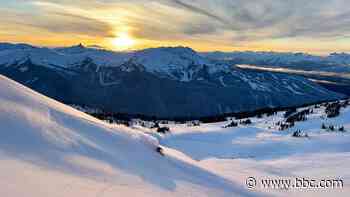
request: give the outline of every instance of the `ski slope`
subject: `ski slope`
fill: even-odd
[[[258,196],[238,184],[200,167],[196,163],[173,150],[167,149],[167,156],[163,157],[155,151],[158,146],[158,140],[141,132],[124,127],[108,125],[85,114],[39,94],[19,84],[4,77],[0,76],[0,178],[0,196],[17,197],[23,196],[32,197],[43,197],[82,196],[86,197],[129,196]]]

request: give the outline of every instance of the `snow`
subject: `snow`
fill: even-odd
[[[30,69],[29,68],[25,66],[20,68],[19,67],[20,72],[26,72]]]
[[[45,66],[68,67],[82,62],[87,58],[93,59],[95,63],[99,66],[118,66],[128,60],[132,55],[132,53],[114,52],[100,49],[88,48],[81,45],[64,48],[43,48],[26,45],[22,46],[22,45],[5,44],[1,45],[0,43],[0,65],[9,65],[25,61],[29,59],[35,64]]]
[[[347,196],[350,191],[350,174],[349,168],[350,160],[350,107],[342,109],[339,117],[329,119],[325,117],[324,107],[313,109],[314,113],[308,116],[308,121],[298,122],[294,127],[284,131],[278,131],[276,123],[283,120],[283,111],[269,117],[251,118],[253,124],[246,126],[240,125],[235,128],[222,128],[231,121],[200,125],[192,127],[187,124],[169,124],[171,134],[157,135],[153,130],[137,126],[130,128],[105,123],[77,110],[41,95],[0,75],[0,186],[0,196],[33,196],[37,197],[58,196],[213,196]],[[324,189],[267,189],[259,185],[254,189],[248,189],[245,184],[248,177],[254,177],[258,180],[265,178],[310,178],[318,180],[341,178],[344,182],[344,188]],[[322,123],[339,126],[344,125],[346,132],[328,132],[320,128]],[[310,138],[295,138],[291,135],[297,128],[307,133]],[[163,148],[165,157],[155,151],[159,145]]]
[[[188,68],[191,64],[198,65],[202,65],[208,62],[203,58],[196,53],[196,52],[189,48],[179,47],[164,47],[160,48],[154,48],[142,50],[137,52],[134,57],[135,61],[145,66],[148,70],[152,71],[171,70],[180,67],[184,69]]]
[[[134,129],[104,123],[88,115],[39,94],[19,84],[4,77],[0,76],[0,160],[1,164],[0,173],[0,196],[31,196],[35,197],[88,196],[230,196],[255,196],[251,192],[235,183],[224,178],[199,166],[192,160],[175,150],[165,148],[165,158],[155,151],[158,146],[158,139]]]
[[[350,65],[350,54],[344,53],[332,53],[328,55],[324,56],[311,55],[306,53],[302,53],[280,52],[265,52],[243,51],[237,51],[235,52],[212,52],[202,53],[203,56],[211,59],[224,60],[233,60],[237,59],[244,60],[248,60],[262,62],[278,63],[282,63],[289,64],[297,62],[314,62],[312,63],[323,62],[334,63],[342,65]]]
[[[160,48],[152,48],[139,51],[135,52],[135,54],[132,58],[132,62],[133,61],[144,66],[147,71],[153,73],[157,74],[161,74],[184,82],[188,82],[193,80],[193,74],[197,72],[202,69],[204,65],[210,66],[208,67],[212,69],[208,71],[215,72],[214,67],[207,59],[199,55],[193,50],[189,48],[183,47],[162,47]],[[177,73],[180,77],[175,76]]]
[[[331,72],[332,71],[323,71],[315,69],[313,70],[306,70],[292,69],[285,67],[274,67],[262,65],[257,66],[255,65],[239,64],[235,66],[242,69],[246,69],[259,70],[272,72],[287,73],[292,74],[311,75],[316,75],[328,77],[335,77],[350,78],[350,76],[349,72],[340,73],[335,71]]]
[[[228,66],[222,65],[216,65],[211,63],[208,59],[201,56],[196,52],[190,48],[182,47],[169,47],[153,48],[131,52],[115,52],[102,49],[85,47],[81,44],[76,46],[57,48],[45,48],[26,45],[18,45],[14,44],[0,43],[0,65],[10,66],[13,65],[17,65],[29,60],[34,64],[49,67],[54,69],[75,67],[75,65],[79,65],[87,59],[91,59],[98,67],[121,67],[122,70],[126,72],[130,72],[134,70],[131,66],[130,68],[127,63],[138,65],[145,67],[146,71],[156,74],[160,74],[183,82],[188,82],[193,80],[194,74],[203,68],[204,65],[208,66],[208,70],[211,74],[221,71],[229,72]]]
[[[316,71],[329,72],[342,73],[344,74],[349,73],[350,69],[349,67],[350,63],[350,54],[344,53],[333,53],[326,56],[322,56],[312,55],[304,53],[272,52],[263,52],[245,51],[241,52],[237,51],[238,52],[214,52],[200,53],[205,57],[213,60],[228,61],[236,61],[242,64],[247,64],[254,65],[260,67],[265,67],[269,68],[274,67],[283,69],[284,68],[295,69],[309,71]]]
[[[325,189],[281,190],[266,189],[258,186],[254,191],[271,196],[347,196],[350,191],[349,183],[350,175],[349,167],[350,159],[350,107],[343,109],[339,117],[330,119],[324,117],[324,107],[318,109],[314,109],[315,113],[309,116],[309,121],[297,123],[295,127],[285,131],[279,131],[274,124],[284,119],[282,112],[275,116],[259,118],[252,118],[253,125],[247,126],[240,126],[236,128],[231,128],[225,129],[222,127],[230,122],[207,124],[196,127],[189,128],[185,125],[176,125],[170,126],[172,133],[161,138],[159,142],[163,145],[179,151],[198,162],[198,165],[208,170],[216,173],[236,183],[241,183],[241,187],[245,187],[245,180],[249,177],[254,177],[258,180],[266,178],[302,178],[306,177],[318,180],[341,178],[344,182],[344,188]],[[348,132],[343,133],[339,132],[327,132],[321,129],[322,122],[327,125],[332,124],[338,126],[343,125]],[[295,138],[291,136],[296,129],[300,129],[308,134],[310,138]]]
[[[350,54],[344,53],[333,53],[331,54],[327,57],[328,61],[336,62],[337,63],[341,64],[345,64],[349,65],[350,63]]]
[[[225,60],[236,60],[261,67],[266,64],[273,68],[277,68],[299,69],[312,72],[340,73],[343,75],[349,75],[350,55],[345,53],[333,53],[327,56],[319,56],[300,53],[253,52],[249,51],[245,52],[220,52],[198,53],[190,48],[184,47],[167,47],[153,48],[129,52],[121,52],[109,51],[104,49],[91,47],[86,47],[81,44],[76,46],[57,48],[49,48],[39,47],[23,44],[0,43],[0,66],[4,66],[17,65],[30,59],[33,64],[55,68],[68,68],[80,64],[88,58],[93,60],[93,63],[100,67],[118,67],[129,61],[144,66],[148,72],[165,76],[184,82],[188,82],[194,80],[195,74],[206,66],[209,73],[212,74],[220,72],[228,73],[232,71],[231,66],[232,62]],[[125,67],[127,72],[132,71]]]
[[[262,91],[270,92],[272,91],[270,87],[272,85],[270,84],[264,83],[260,81],[256,78],[247,76],[248,75],[240,74],[240,79],[247,83],[253,90]]]
[[[227,86],[224,81],[224,77],[222,76],[220,76],[219,79],[220,82],[223,87],[227,87]]]
[[[298,91],[294,89],[295,87],[298,88],[295,84],[291,84],[293,85],[293,87],[289,85],[286,85],[286,88],[295,94],[303,95],[303,93]]]
[[[108,86],[113,86],[118,85],[122,82],[119,80],[112,82],[105,82],[103,77],[103,73],[100,73],[99,75],[99,79],[100,85],[105,87]]]
[[[325,57],[307,54],[305,53],[301,53],[279,52],[269,52],[241,51],[236,51],[234,52],[214,52],[202,53],[203,55],[212,59],[222,59],[226,60],[241,59],[247,60],[250,59],[256,61],[282,62],[288,63],[292,62],[307,61],[319,62],[324,60],[326,58]]]

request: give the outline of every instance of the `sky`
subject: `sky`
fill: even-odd
[[[187,46],[199,51],[281,51],[304,52],[319,54],[324,54],[332,52],[350,52],[350,8],[348,0],[190,0],[73,0],[0,0],[0,42],[27,43],[42,46],[66,46],[81,43],[85,45],[94,45],[114,50],[130,50],[163,46]]]

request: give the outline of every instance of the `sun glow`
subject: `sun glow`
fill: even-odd
[[[117,37],[112,40],[112,43],[115,48],[121,50],[129,49],[135,45],[136,41],[126,33],[122,33],[117,36]]]

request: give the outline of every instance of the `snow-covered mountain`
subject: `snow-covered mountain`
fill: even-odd
[[[88,48],[81,45],[65,48],[56,48],[52,49],[15,45],[11,47],[4,43],[0,55],[0,73],[24,84],[42,93],[65,103],[83,105],[115,112],[130,114],[138,114],[161,117],[198,117],[253,110],[269,107],[285,107],[341,98],[341,95],[329,91],[304,78],[282,74],[277,74],[265,72],[247,71],[233,67],[228,63],[217,61],[213,61],[199,54],[190,48],[180,47],[155,48],[127,53],[119,53],[93,48]]]
[[[305,70],[322,71],[345,72],[350,72],[350,54],[342,53],[333,53],[327,56],[320,56],[312,55],[304,53],[289,53],[267,52],[257,52],[247,51],[245,52],[214,52],[202,53],[203,56],[213,60],[218,60],[230,62],[234,64],[247,64],[263,66],[274,66]]]
[[[37,47],[24,44],[16,44],[0,43],[0,65],[8,66],[21,63],[29,59],[35,64],[44,66],[69,67],[73,65],[78,64],[88,58],[94,59],[94,62],[100,66],[118,66],[129,59],[133,53],[116,52],[104,50],[103,49],[91,48],[86,47],[81,44],[76,46],[59,48],[53,48]]]
[[[322,61],[325,57],[311,55],[303,53],[289,53],[267,52],[259,52],[247,51],[245,52],[214,52],[202,53],[204,57],[205,56],[211,59],[215,59],[232,60],[239,59],[246,60],[251,59],[251,61],[267,61],[278,64],[277,63],[281,64],[286,63],[304,61],[313,61],[318,62]]]
[[[7,66],[20,64],[30,59],[33,64],[49,67],[64,68],[71,68],[81,64],[87,59],[91,59],[97,67],[118,67],[122,65],[125,66],[127,62],[130,62],[141,65],[149,72],[155,73],[176,79],[184,81],[192,80],[192,74],[201,69],[205,65],[213,65],[209,60],[201,56],[191,49],[183,47],[167,47],[146,49],[144,50],[132,52],[116,52],[95,48],[86,47],[81,44],[69,47],[51,48],[46,48],[36,47],[24,44],[16,44],[0,43],[0,65]],[[210,72],[214,72],[219,68],[216,66],[209,66]]]
[[[240,196],[248,195],[244,188],[239,189],[236,184],[203,169],[188,161],[184,156],[180,157],[176,155],[169,149],[166,157],[160,155],[156,150],[159,145],[157,139],[139,131],[124,127],[106,124],[90,116],[37,93],[0,75],[0,158],[1,162],[0,175],[0,192],[1,196],[57,197],[68,196],[151,196],[184,196],[188,194],[199,196],[229,196],[233,194]]]
[[[215,64],[207,59],[201,56],[191,48],[183,47],[162,47],[160,48],[152,48],[139,51],[135,53],[131,60],[131,61],[144,66],[147,71],[155,74],[164,75],[173,79],[182,81],[186,82],[196,80],[197,75],[201,70],[206,69],[211,74],[221,71],[225,71],[229,72],[229,67],[225,65],[221,65]]]
[[[225,60],[226,64],[237,63],[258,65],[281,66],[285,66],[305,69],[324,70],[330,69],[334,71],[345,72],[349,72],[350,68],[350,54],[344,53],[333,53],[327,56],[319,56],[302,53],[255,52],[250,51],[242,52],[219,52],[197,53],[190,48],[182,47],[168,47],[152,48],[138,51],[126,52],[116,52],[94,47],[86,47],[81,44],[75,46],[67,47],[53,48],[37,47],[26,44],[20,44],[0,43],[0,65],[11,65],[20,63],[30,58],[33,63],[45,66],[49,65],[63,67],[69,67],[82,62],[87,58],[91,58],[97,66],[112,67],[116,67],[131,60],[136,63],[144,65],[148,71],[153,72],[169,74],[174,71],[178,72],[178,70],[187,71],[193,69],[193,65],[217,65],[219,60]],[[215,72],[219,68],[215,67],[208,67]]]
[[[350,54],[344,53],[333,53],[328,56],[327,55],[327,60],[331,62],[337,62],[335,63],[350,65]]]
[[[349,192],[350,136],[350,110],[349,106],[340,109],[339,117],[327,118],[324,106],[313,106],[296,110],[313,109],[304,122],[296,122],[294,127],[284,131],[278,131],[278,122],[285,121],[284,112],[258,118],[251,118],[251,124],[228,128],[224,127],[233,120],[191,127],[181,124],[167,124],[170,128],[171,135],[157,134],[154,130],[138,126],[132,128],[107,124],[79,111],[53,100],[0,75],[0,158],[1,162],[0,175],[0,196],[56,197],[69,196],[95,197],[100,196],[108,197],[121,196],[164,196],[168,197],[187,196],[221,197],[248,196],[347,196]],[[309,185],[296,187],[296,179],[314,180],[315,185],[324,180],[334,181],[331,186],[314,188]],[[296,138],[292,133],[299,129],[309,136]],[[277,184],[268,184],[263,180],[276,180]],[[163,156],[156,151],[158,147],[162,148]],[[330,129],[333,125],[333,131],[329,129],[321,129],[323,124]],[[255,184],[251,185],[247,184],[253,177]]]

